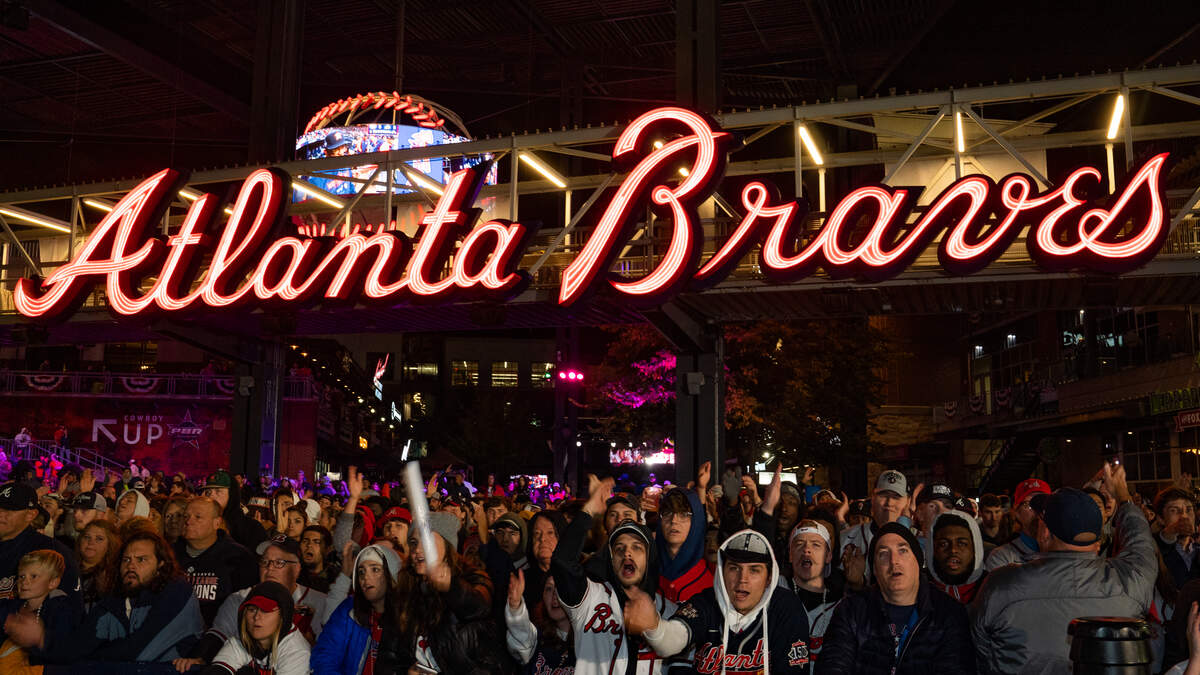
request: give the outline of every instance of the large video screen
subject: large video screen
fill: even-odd
[[[469,139],[443,131],[410,125],[374,123],[344,127],[327,127],[306,133],[297,140],[296,148],[298,157],[306,160],[459,143]],[[349,195],[356,193],[362,182],[369,179],[376,169],[377,165],[370,164],[357,167],[323,172],[321,176],[310,176],[306,181],[332,194]],[[428,159],[409,162],[409,166],[443,184],[453,172],[477,165],[489,159],[490,155]],[[397,186],[397,192],[412,192],[409,179],[401,170],[394,170],[393,186]],[[368,194],[386,192],[386,176],[382,175],[367,190]],[[486,179],[487,184],[496,184],[497,170],[493,164]],[[296,190],[292,199],[299,203],[312,197]]]

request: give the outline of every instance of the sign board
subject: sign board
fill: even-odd
[[[1090,166],[1074,170],[1057,186],[1042,192],[1031,176],[1015,172],[997,182],[983,175],[967,175],[944,189],[914,223],[907,222],[922,188],[867,184],[846,194],[815,231],[800,231],[807,208],[803,201],[778,201],[770,185],[754,179],[741,189],[741,220],[708,260],[701,260],[704,243],[698,207],[714,193],[722,178],[727,154],[738,145],[737,138],[697,112],[669,106],[642,115],[621,132],[612,152],[613,167],[626,178],[597,204],[601,212],[584,244],[562,273],[557,304],[570,307],[598,291],[651,307],[684,290],[699,290],[722,281],[755,245],[759,246],[759,267],[770,282],[804,279],[820,268],[833,277],[876,283],[899,274],[941,236],[936,255],[948,275],[970,275],[998,259],[1027,228],[1026,246],[1033,261],[1044,270],[1118,274],[1144,264],[1160,249],[1169,232],[1160,182],[1168,155],[1160,153],[1132,172],[1111,197],[1101,189],[1102,172]],[[530,276],[519,268],[534,231],[532,226],[497,219],[479,225],[475,201],[486,174],[476,167],[453,173],[434,209],[426,214],[414,240],[396,231],[350,234],[342,238],[282,236],[292,182],[281,170],[264,167],[247,177],[223,227],[214,227],[223,205],[211,193],[194,200],[175,235],[157,235],[162,215],[183,182],[183,174],[170,168],[153,175],[120,200],[71,259],[44,279],[19,279],[14,292],[15,307],[26,317],[45,319],[68,316],[96,285],[103,285],[108,306],[119,316],[291,308],[302,304],[445,302],[465,299],[503,301],[525,287]],[[670,228],[669,242],[652,270],[637,280],[611,275],[610,270],[648,207]]]
[[[1178,414],[1174,418],[1175,427],[1175,431],[1179,432],[1185,429],[1200,426],[1200,409],[1183,412]]]

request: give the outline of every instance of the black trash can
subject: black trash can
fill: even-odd
[[[1152,654],[1150,628],[1144,620],[1127,617],[1082,617],[1071,621],[1068,631],[1071,638],[1070,656],[1074,675],[1151,675]]]

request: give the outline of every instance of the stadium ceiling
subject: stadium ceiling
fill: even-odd
[[[194,169],[245,162],[250,131],[256,37],[276,6],[301,7],[300,120],[332,100],[363,91],[399,89],[428,97],[456,111],[477,136],[627,120],[650,107],[674,101],[677,33],[676,0],[118,0],[0,0],[0,157],[23,159],[0,163],[0,185],[7,189],[139,175],[165,164]],[[1073,3],[1011,2],[1003,5],[935,0],[728,0],[719,3],[717,27],[721,107],[740,109],[1024,79],[1191,62],[1200,56],[1200,25],[1193,1],[1103,3],[1084,12]],[[1054,122],[1069,125],[1073,109]]]

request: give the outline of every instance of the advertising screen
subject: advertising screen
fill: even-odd
[[[296,145],[298,158],[308,160],[412,148],[459,143],[469,139],[440,130],[409,125],[381,123],[340,127],[326,127],[308,132],[299,138]],[[306,178],[307,182],[332,194],[349,195],[356,193],[361,182],[369,179],[376,169],[376,165],[368,164],[358,167],[328,171]],[[428,159],[409,162],[409,166],[443,185],[452,173],[463,168],[475,166],[489,159],[490,155]],[[386,192],[386,176],[380,175],[367,190],[368,194]],[[403,171],[395,170],[392,181],[394,186],[410,186],[410,181]],[[493,165],[486,179],[487,185],[496,184],[498,170]],[[294,201],[304,201],[312,197],[298,191],[293,196]],[[398,187],[396,192],[412,192],[410,187]]]

